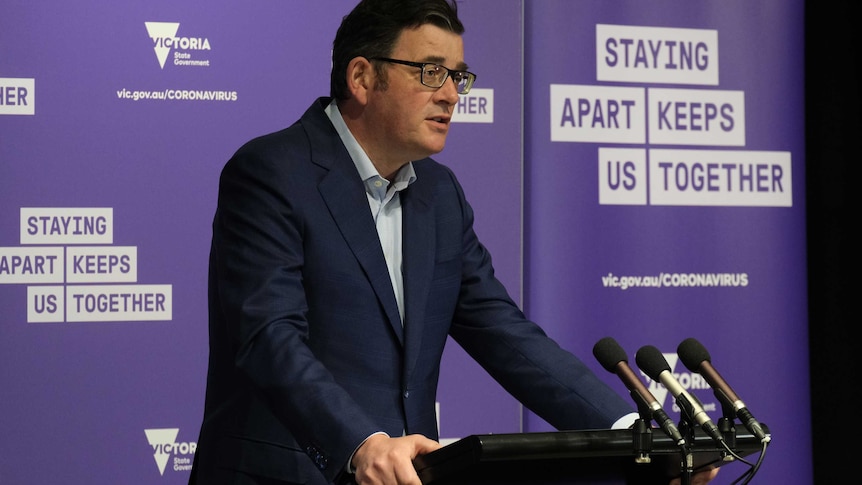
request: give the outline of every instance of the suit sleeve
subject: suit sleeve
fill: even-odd
[[[213,224],[213,242],[211,256],[211,296],[219,301],[220,326],[211,330],[211,341],[221,342],[225,354],[232,356],[233,369],[225,371],[239,373],[263,399],[276,417],[288,428],[298,444],[330,481],[343,471],[351,454],[359,443],[378,429],[309,348],[308,306],[303,285],[304,243],[304,224],[301,205],[302,182],[293,182],[282,166],[290,155],[273,149],[265,151],[243,149],[227,163],[220,180],[218,207]]]
[[[547,336],[540,326],[527,319],[495,276],[491,256],[478,239],[473,229],[473,212],[453,175],[452,180],[461,201],[463,225],[462,279],[460,296],[450,334],[485,370],[519,401],[558,429],[568,430],[609,428],[619,418],[633,411],[632,406],[597,376],[577,357]]]

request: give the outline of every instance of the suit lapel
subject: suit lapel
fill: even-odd
[[[382,249],[370,211],[363,184],[349,155],[322,109],[324,104],[313,106],[303,115],[302,122],[307,126],[312,148],[312,159],[316,164],[326,167],[329,171],[318,187],[332,217],[362,268],[387,316],[390,324],[400,342],[404,343],[404,332]]]
[[[425,322],[424,318],[435,258],[436,227],[432,192],[432,185],[418,176],[417,180],[402,192],[404,277],[406,311],[405,312],[405,330],[406,334],[405,351],[405,379],[407,379],[420,353],[421,339]]]

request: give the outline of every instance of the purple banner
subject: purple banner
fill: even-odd
[[[774,435],[756,483],[811,483],[806,290],[803,91],[803,6],[801,1],[726,2],[702,4],[680,1],[560,1],[525,2],[526,65],[525,124],[526,261],[525,306],[528,314],[625,394],[625,386],[591,359],[591,348],[601,337],[612,336],[626,349],[633,367],[637,349],[648,344],[658,347],[685,388],[703,402],[704,408],[714,421],[722,416],[721,405],[703,378],[678,362],[677,344],[693,336],[709,349],[713,363]],[[679,409],[665,388],[641,375],[674,420],[680,420]],[[721,483],[729,483],[748,468],[735,463],[721,473]],[[548,424],[528,412],[525,431],[549,430]]]
[[[32,262],[48,251],[59,250],[56,267],[40,271],[23,267],[6,272],[0,286],[3,382],[9,393],[0,405],[4,421],[2,482],[16,483],[186,483],[201,419],[206,367],[206,261],[218,173],[225,160],[246,138],[288,125],[306,106],[308,97],[326,91],[330,39],[322,33],[334,30],[346,5],[338,2],[297,10],[295,3],[268,7],[218,3],[139,2],[122,5],[90,1],[46,9],[24,3],[14,4],[0,27],[3,77],[32,80],[29,116],[0,116],[4,141],[0,150],[3,209],[0,213],[0,244],[8,258],[27,255]],[[319,26],[319,38],[304,31],[308,25]]]
[[[218,174],[232,152],[251,137],[284,128],[298,118],[316,97],[328,95],[331,43],[341,19],[356,2],[343,0],[239,3],[233,2],[133,2],[129,4],[93,0],[50,7],[13,1],[0,17],[0,303],[0,379],[3,383],[0,479],[1,483],[67,483],[186,484],[202,415],[207,359],[206,273]],[[519,300],[521,280],[521,115],[520,94],[521,6],[519,1],[467,0],[462,4],[467,60],[480,79],[474,90],[460,101],[448,147],[437,159],[456,170],[477,214],[477,231],[494,253],[499,276]],[[443,439],[455,439],[469,434],[520,430],[520,406],[453,344],[447,349],[440,392],[440,427]]]

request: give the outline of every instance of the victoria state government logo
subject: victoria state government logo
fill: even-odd
[[[159,428],[157,429],[145,429],[144,431],[149,444],[152,447],[155,461],[161,475],[163,476],[169,461],[173,460],[173,464],[171,468],[174,471],[191,471],[193,459],[196,448],[197,442],[177,442],[177,437],[179,433],[179,428]]]
[[[212,50],[207,37],[192,37],[178,36],[179,22],[145,22],[146,29],[153,43],[153,47],[160,66],[163,70],[167,60],[172,57],[172,63],[176,66],[209,66],[210,60],[197,58],[203,52]]]

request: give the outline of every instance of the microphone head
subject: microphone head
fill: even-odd
[[[593,354],[602,366],[609,372],[616,373],[616,366],[621,362],[627,362],[627,355],[620,345],[611,337],[605,337],[597,342],[593,348]]]
[[[711,362],[710,356],[707,350],[700,342],[693,338],[688,338],[681,342],[678,347],[677,352],[680,359],[689,370],[693,372],[697,372],[703,362]]]
[[[671,371],[669,364],[659,349],[650,345],[640,347],[636,354],[636,362],[639,368],[651,378],[655,381],[659,381],[659,375],[664,371]]]

